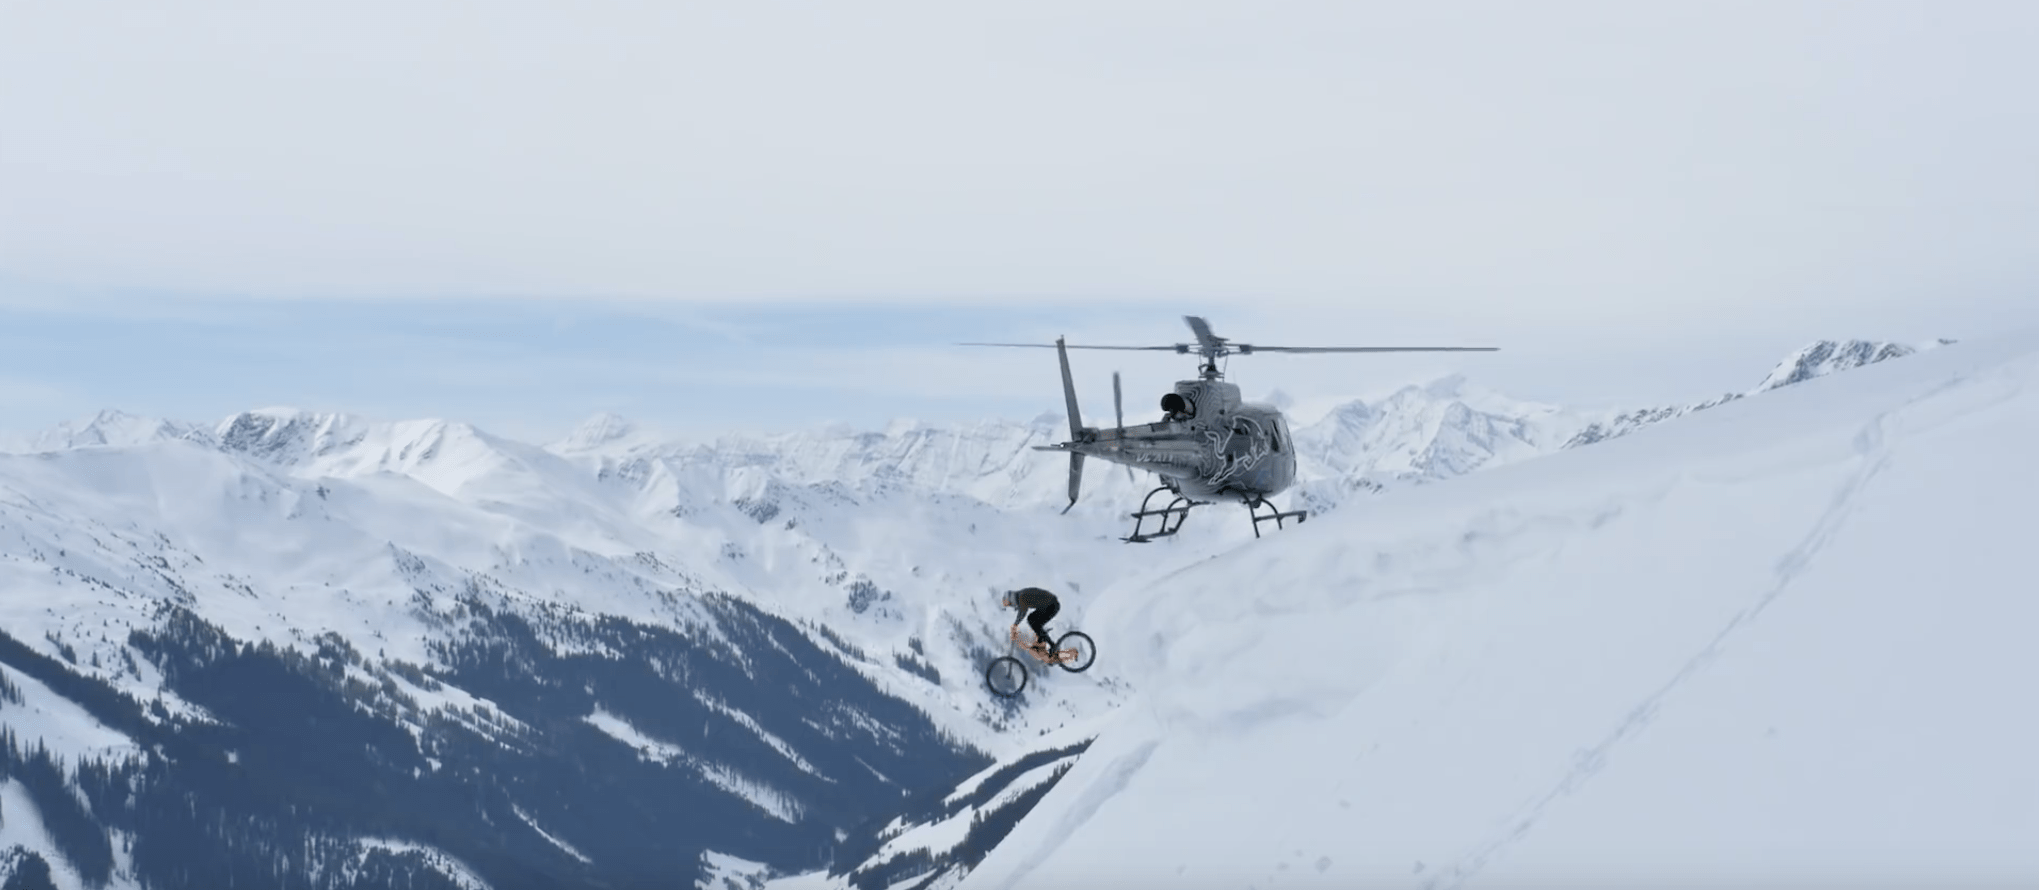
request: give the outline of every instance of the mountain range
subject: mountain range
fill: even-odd
[[[1122,517],[1146,487],[1117,471],[1090,473],[1083,503],[1061,518],[1063,468],[1029,449],[1056,439],[1061,416],[949,426],[902,423],[880,433],[830,428],[772,437],[666,441],[612,415],[597,415],[561,441],[538,447],[445,420],[392,421],[266,408],[202,425],[113,413],[0,442],[0,851],[0,869],[69,887],[668,886],[676,873],[753,883],[767,875],[826,874],[867,887],[900,869],[898,838],[911,825],[944,825],[974,857],[989,851],[1089,744],[1085,728],[1135,691],[1109,654],[1081,678],[1047,677],[1010,702],[983,693],[981,666],[1006,644],[999,591],[1031,583],[1066,592],[1065,628],[1082,626],[1090,593],[1164,578],[1248,538],[1245,521],[1216,516],[1128,560]],[[1816,343],[1796,353],[1748,393],[1699,405],[1594,415],[1509,399],[1454,377],[1341,408],[1297,433],[1303,476],[1295,498],[1323,512],[1358,494],[1439,481],[1612,438],[1739,398],[1915,351],[1899,344]]]
[[[1695,403],[1588,412],[1512,398],[1455,375],[1402,389],[1380,400],[1349,400],[1295,433],[1300,460],[1298,495],[1318,510],[1333,508],[1345,492],[1452,478],[1477,469],[1628,434],[1656,423],[1785,386],[1955,342],[1944,338],[1917,347],[1888,341],[1815,341],[1786,356],[1756,386]],[[703,441],[660,438],[616,414],[603,412],[589,418],[566,437],[536,450],[599,466],[601,475],[644,473],[655,463],[704,482],[717,475],[724,496],[754,498],[743,486],[836,484],[863,491],[911,491],[966,496],[1004,510],[1064,505],[1064,476],[1031,455],[1029,446],[1056,441],[1065,429],[1062,414],[1046,413],[1027,421],[990,420],[952,426],[901,421],[880,432],[836,425],[774,436],[725,436]],[[447,437],[469,443],[482,462],[462,471],[485,475],[500,461],[486,452],[529,452],[533,449],[461,424],[430,420],[378,423],[352,416],[267,408],[238,414],[211,425],[137,417],[116,410],[33,434],[0,434],[0,452],[37,453],[100,445],[135,445],[172,439],[197,442],[311,473],[349,473],[370,465],[396,473],[429,463]],[[1087,475],[1085,504],[1119,510],[1126,495],[1144,493],[1145,484],[1123,482],[1123,473],[1100,471]]]

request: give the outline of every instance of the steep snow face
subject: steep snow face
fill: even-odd
[[[584,421],[567,437],[554,445],[553,450],[567,454],[588,452],[605,448],[624,447],[649,443],[655,439],[629,420],[612,412],[600,412]]]
[[[1974,342],[1738,400],[1642,435],[1379,496],[1372,510],[1341,512],[1145,585],[1128,583],[1103,593],[1089,620],[1138,690],[1075,767],[960,886],[1387,887],[1656,886],[1674,878],[1698,886],[2039,885],[2039,712],[2024,706],[2039,659],[2028,638],[2039,617],[2025,554],[2039,482],[2026,453],[2039,436],[2039,332],[1993,342]]]
[[[223,420],[213,431],[218,443],[226,450],[243,454],[274,464],[290,466],[359,444],[366,437],[368,424],[359,418],[341,414],[307,412],[286,408],[273,408],[245,412]]]

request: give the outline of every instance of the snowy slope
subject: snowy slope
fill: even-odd
[[[1338,514],[1149,584],[1125,584],[1104,593],[1089,617],[1138,690],[1072,770],[960,886],[1380,887],[1663,886],[2028,886],[2039,881],[2039,713],[2026,706],[2039,661],[2028,639],[2039,618],[2024,554],[2039,483],[2027,453],[2039,436],[2039,331],[2009,339],[1971,342],[1738,401],[1615,441],[1517,463],[1450,483],[1384,493],[1372,509]]]
[[[0,576],[40,596],[16,598],[0,616],[17,638],[90,639],[78,657],[118,660],[118,636],[90,628],[135,626],[156,600],[183,601],[239,638],[295,645],[329,630],[422,665],[443,604],[416,602],[419,583],[457,589],[470,577],[484,577],[530,596],[594,613],[679,626],[699,616],[651,593],[672,585],[737,593],[782,614],[823,624],[883,662],[898,654],[932,662],[945,675],[940,692],[979,710],[968,659],[976,646],[1003,643],[994,591],[1036,582],[1069,592],[1076,621],[1084,588],[1153,566],[1125,561],[1114,522],[1045,522],[961,497],[932,496],[899,486],[810,483],[740,465],[692,466],[682,457],[639,461],[617,472],[614,462],[560,455],[457,424],[434,421],[370,422],[351,417],[274,410],[239,414],[218,425],[215,444],[188,436],[113,449],[71,449],[0,461],[0,520],[18,535],[0,546]],[[951,728],[993,746],[1004,737],[974,718]],[[154,691],[149,678],[106,673],[136,694]],[[910,689],[920,681],[896,667],[883,673]],[[289,598],[288,608],[261,605],[264,592]],[[118,584],[66,584],[67,573]]]
[[[692,869],[750,883],[773,856],[822,836],[850,846],[836,863],[871,879],[915,854],[973,849],[992,835],[958,826],[1012,821],[1060,779],[1034,761],[1093,735],[1138,681],[1109,633],[1099,665],[1080,677],[1052,672],[1011,703],[985,695],[981,668],[1006,642],[996,591],[1033,583],[1064,594],[1058,628],[1096,630],[1100,591],[1137,589],[1253,538],[1241,510],[1207,507],[1176,538],[1130,550],[1116,539],[1149,481],[1094,463],[1083,503],[1063,517],[1065,463],[1029,449],[1067,433],[1059,416],[948,427],[902,422],[880,433],[829,428],[780,437],[671,442],[604,414],[542,449],[445,420],[387,421],[278,408],[244,412],[206,426],[109,413],[0,446],[0,626],[29,704],[0,702],[0,721],[26,749],[44,744],[71,770],[87,758],[144,761],[163,737],[207,747],[200,760],[269,769],[262,733],[294,733],[292,708],[243,708],[277,670],[351,722],[322,736],[412,740],[401,755],[348,764],[363,787],[414,777],[398,809],[425,813],[472,789],[448,771],[512,755],[533,775],[501,778],[475,832],[515,832],[468,851],[543,849],[561,874],[642,875]],[[1300,499],[1321,511],[1354,492],[1487,471],[1555,450],[1588,422],[1573,411],[1520,402],[1452,377],[1338,411],[1308,434]],[[307,835],[319,852],[296,864],[353,880],[471,880],[527,863],[465,862],[418,834]],[[723,838],[682,865],[634,860],[649,848],[625,834],[668,830],[653,820],[626,830],[572,814],[585,762],[619,755],[604,774],[680,819],[714,815]],[[65,838],[117,881],[135,878],[117,819],[80,841],[82,809]],[[1003,796],[961,804],[913,797],[950,769],[1002,777]],[[889,815],[909,804],[896,825],[848,825],[862,810]],[[223,824],[261,826],[261,818],[222,808]],[[1151,607],[1177,621],[1197,607],[1169,602]],[[132,697],[136,710],[95,698],[101,689]],[[1838,367],[1831,354],[1801,362],[1824,373]],[[232,844],[270,844],[251,827]]]
[[[135,754],[133,742],[32,677],[0,664],[0,730],[11,736],[31,738],[50,749],[96,756],[119,756]],[[52,884],[64,890],[83,890],[90,882],[60,854],[45,824],[44,813],[25,783],[35,781],[32,775],[15,776],[12,769],[0,770],[0,887],[35,886],[32,875],[46,875]],[[124,888],[137,886],[130,876],[122,875],[107,885]]]
[[[1082,625],[1093,586],[1168,570],[1199,553],[1194,534],[1129,561],[1111,514],[999,508],[970,497],[918,491],[881,471],[852,484],[660,455],[614,459],[540,449],[450,421],[384,421],[268,408],[236,415],[208,429],[122,422],[131,435],[87,434],[112,423],[72,425],[27,453],[0,456],[0,660],[29,692],[26,703],[0,702],[0,722],[20,745],[0,766],[46,746],[66,773],[39,797],[76,795],[87,758],[151,775],[154,798],[217,792],[219,832],[186,842],[233,854],[210,862],[216,880],[241,873],[273,843],[314,849],[290,868],[325,874],[330,886],[398,879],[466,882],[537,867],[610,883],[701,870],[727,876],[826,856],[826,839],[931,782],[955,780],[1079,715],[1109,710],[1124,694],[1109,665],[1005,703],[983,694],[981,665],[1007,642],[997,591],[1034,583],[1064,592],[1063,630]],[[315,782],[321,773],[347,774],[365,797],[346,801],[355,830],[301,828],[271,811],[235,810],[234,778],[162,764],[164,737],[202,746],[183,757]],[[120,860],[122,821],[103,788],[49,841],[16,840],[48,863],[83,854],[115,882],[162,874],[180,842],[157,835],[138,845],[141,866]],[[371,833],[381,808],[422,820],[463,793],[491,800],[460,840],[436,844],[420,825]],[[307,767],[331,754],[293,740],[299,708],[326,713],[319,736],[368,741],[348,749],[358,762]],[[249,707],[279,681],[297,685],[281,706]],[[607,822],[585,816],[583,794],[618,806]],[[623,791],[587,784],[586,770],[622,754],[600,774]],[[678,835],[701,852],[650,839]],[[484,762],[498,773],[465,785]],[[61,694],[37,684],[70,678]]]

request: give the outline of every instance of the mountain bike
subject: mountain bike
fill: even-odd
[[[1094,661],[1096,650],[1090,637],[1079,631],[1071,631],[1055,639],[1056,654],[1052,657],[1038,644],[1021,642],[1019,626],[1015,625],[1011,632],[1011,642],[1013,646],[1026,652],[1043,665],[1055,665],[1073,673],[1079,673],[1089,668]],[[1029,670],[1018,658],[1008,655],[993,660],[986,668],[986,679],[993,692],[1003,697],[1013,697],[1024,689],[1027,683]]]

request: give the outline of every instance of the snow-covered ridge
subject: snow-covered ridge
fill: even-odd
[[[1802,382],[1826,375],[1904,356],[1954,343],[1951,339],[1941,338],[1916,347],[1894,342],[1857,340],[1839,341],[1823,340],[1807,345],[1786,358],[1759,384],[1747,394],[1751,395]]]
[[[1621,436],[1658,423],[1820,377],[1954,343],[1951,339],[1942,338],[1916,347],[1894,342],[1854,340],[1841,341],[1823,340],[1806,345],[1786,357],[1755,387],[1744,391],[1732,392],[1691,404],[1627,410],[1589,424],[1566,441],[1562,447],[1578,447]]]
[[[130,446],[172,439],[192,439],[209,442],[209,434],[201,428],[162,420],[139,417],[116,410],[104,410],[89,418],[61,423],[49,429],[33,433],[9,432],[0,434],[0,453],[40,453],[98,446]]]
[[[900,420],[877,432],[835,425],[769,437],[727,436],[698,441],[662,438],[611,412],[597,413],[560,441],[539,448],[444,420],[372,421],[344,414],[265,408],[236,415],[209,426],[139,418],[114,412],[33,435],[0,440],[0,449],[28,453],[184,438],[255,458],[302,476],[352,478],[384,471],[407,475],[452,495],[507,471],[539,477],[541,486],[561,487],[591,467],[597,480],[634,485],[646,500],[663,499],[668,511],[702,499],[762,504],[766,492],[833,485],[845,493],[911,492],[969,497],[1002,510],[1033,510],[1064,505],[1065,476],[1030,449],[1066,434],[1060,414],[1046,413],[1025,421],[995,420],[946,425]],[[1435,481],[1623,435],[1680,416],[1832,373],[1908,355],[1952,340],[1913,346],[1889,342],[1852,340],[1811,343],[1786,357],[1754,388],[1691,404],[1589,412],[1515,399],[1456,375],[1405,388],[1379,401],[1352,400],[1295,433],[1300,461],[1296,501],[1321,512],[1356,494],[1401,484]],[[1153,483],[1100,469],[1087,475],[1080,511],[1121,513]]]

